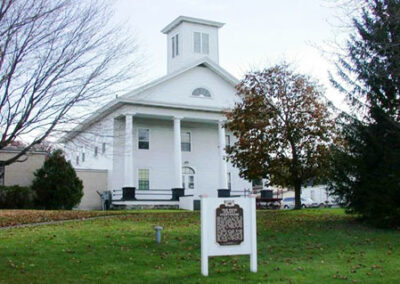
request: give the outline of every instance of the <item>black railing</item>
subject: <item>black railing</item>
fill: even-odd
[[[239,190],[221,189],[218,189],[218,197],[238,197],[243,196],[245,197],[251,194],[251,190],[247,189]]]
[[[179,201],[179,197],[185,196],[185,188],[160,189],[139,190],[134,187],[125,187],[120,190],[112,190],[112,201]],[[245,197],[251,194],[253,192],[248,189],[239,190],[221,189],[217,189],[218,196],[223,198],[228,197],[239,197],[243,196]],[[165,196],[165,198],[148,198],[152,196]],[[139,198],[144,197],[146,198]]]
[[[242,190],[232,190],[231,192],[235,193],[235,195],[244,196],[244,197],[249,196],[252,192],[252,191],[248,189],[244,189]]]
[[[184,196],[184,189],[182,188],[163,189],[159,189],[139,190],[134,187],[122,187],[122,198],[114,198],[121,195],[120,190],[113,190],[113,201],[169,201],[179,201],[179,197]],[[137,198],[144,195],[145,197],[152,196],[161,196],[169,196],[166,198],[159,198],[155,199],[147,198]]]

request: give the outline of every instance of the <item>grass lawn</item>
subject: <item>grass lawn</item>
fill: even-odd
[[[123,215],[130,214],[130,211],[94,211],[72,210],[9,210],[0,210],[0,228],[4,227],[27,224],[32,223],[36,223],[65,220],[80,219],[90,218],[94,217],[114,215]]]
[[[343,282],[400,283],[400,235],[398,231],[387,231],[368,228],[357,223],[354,218],[345,215],[341,209],[319,209],[296,211],[258,211],[258,274],[249,272],[249,256],[218,257],[210,259],[209,277],[202,277],[200,273],[200,243],[199,212],[140,211],[127,215],[104,219],[89,220],[41,226],[0,230],[0,283],[153,283],[222,283],[247,282],[256,283],[273,282],[296,283],[339,283]],[[160,225],[164,227],[162,244],[155,244],[153,225]]]

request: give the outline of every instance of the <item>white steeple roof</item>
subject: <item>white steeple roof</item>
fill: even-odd
[[[197,18],[190,17],[184,16],[179,16],[164,28],[161,31],[162,33],[167,34],[173,29],[177,26],[183,22],[186,22],[191,23],[204,25],[213,27],[220,28],[225,25],[224,23],[213,21]]]

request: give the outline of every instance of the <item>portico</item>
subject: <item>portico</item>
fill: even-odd
[[[123,160],[123,187],[134,187],[138,188],[138,177],[135,170],[142,167],[139,158],[135,153],[141,152],[136,143],[138,139],[137,135],[138,129],[146,129],[142,121],[152,121],[155,123],[160,120],[167,124],[172,124],[172,127],[168,128],[172,133],[172,139],[167,140],[165,136],[164,145],[168,148],[165,144],[172,144],[172,158],[166,162],[170,165],[168,173],[172,178],[169,183],[166,182],[163,188],[181,188],[185,186],[188,193],[195,193],[188,188],[188,182],[184,183],[182,169],[185,167],[197,169],[199,165],[196,162],[197,150],[196,146],[191,147],[190,151],[182,152],[182,124],[186,124],[185,131],[190,131],[190,125],[195,125],[196,128],[202,127],[211,129],[214,133],[218,141],[217,151],[212,151],[217,155],[214,158],[218,164],[208,165],[209,168],[214,168],[218,174],[218,182],[212,187],[216,195],[218,189],[228,189],[227,174],[227,163],[225,159],[225,136],[224,119],[198,119],[200,117],[168,116],[153,114],[151,115],[147,112],[127,112],[114,118],[124,125],[124,135],[118,135],[123,137],[124,153]],[[200,172],[194,170],[196,179],[192,182],[196,184],[195,189],[198,188],[197,180],[201,178]],[[153,143],[149,141],[150,145],[145,151],[149,152],[155,151]],[[190,144],[196,144],[197,136],[190,135]],[[152,173],[149,181],[150,185],[149,189],[154,189],[151,177],[156,176],[156,173]],[[151,132],[150,140],[154,138],[155,133]],[[113,159],[122,159],[117,154]],[[152,171],[155,171],[157,167],[152,166]],[[135,125],[135,121],[141,122]],[[183,159],[182,153],[184,153],[185,159]]]

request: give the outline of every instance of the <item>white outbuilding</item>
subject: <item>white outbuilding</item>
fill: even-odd
[[[191,209],[195,200],[200,200],[199,195],[206,194],[211,197],[216,197],[218,189],[230,189],[240,191],[251,188],[251,183],[239,177],[238,170],[225,160],[225,148],[233,142],[234,138],[223,126],[226,119],[224,112],[232,107],[239,100],[235,88],[238,80],[219,66],[218,30],[225,24],[219,22],[180,16],[165,27],[161,32],[167,36],[167,74],[164,76],[114,100],[98,110],[78,127],[64,137],[65,150],[67,157],[76,169],[81,170],[96,171],[100,170],[107,173],[107,185],[96,190],[108,190],[116,192],[124,188],[136,188],[136,201],[120,201],[126,204],[162,204],[166,205],[179,204],[176,200],[166,202],[172,188],[184,188],[185,198],[181,197],[181,207]]]

